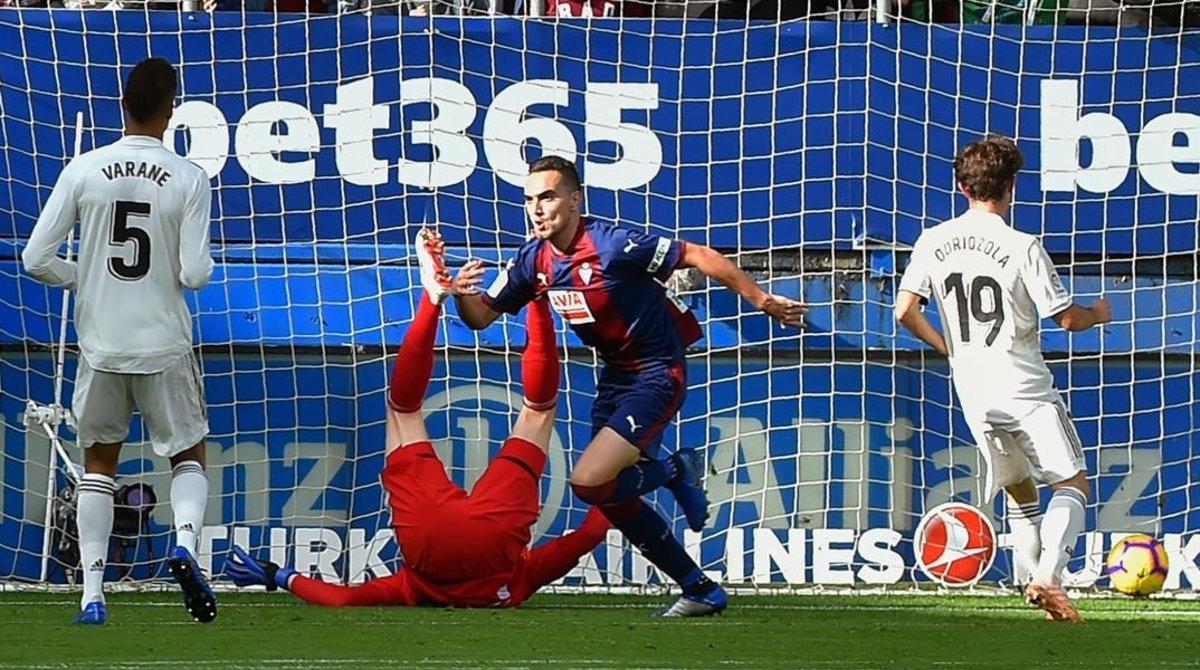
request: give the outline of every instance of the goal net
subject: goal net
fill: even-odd
[[[0,10],[0,445],[0,582],[61,584],[74,580],[72,481],[79,461],[68,413],[78,353],[66,295],[36,283],[20,267],[19,254],[60,171],[75,153],[110,143],[121,135],[120,83],[134,62],[154,54],[181,65],[181,92],[167,143],[213,177],[214,280],[191,299],[209,412],[209,502],[200,562],[218,576],[233,542],[326,579],[356,582],[393,571],[399,560],[380,486],[388,367],[420,296],[411,241],[421,225],[436,224],[449,243],[451,264],[484,258],[491,276],[526,236],[521,187],[526,160],[551,151],[573,157],[584,175],[586,211],[625,226],[711,245],[732,257],[771,290],[812,304],[805,331],[782,330],[729,291],[688,271],[670,282],[706,334],[689,354],[689,395],[663,446],[705,450],[713,517],[702,534],[688,533],[669,493],[650,496],[706,570],[728,584],[758,589],[819,585],[896,587],[929,582],[914,566],[912,534],[924,512],[952,499],[982,506],[1005,529],[1003,503],[982,498],[982,464],[955,401],[945,361],[896,328],[890,312],[899,275],[920,229],[962,210],[950,167],[957,148],[991,130],[1016,137],[1025,154],[1013,225],[1040,235],[1078,301],[1109,297],[1116,319],[1103,328],[1072,336],[1046,327],[1042,342],[1081,433],[1094,495],[1068,583],[1102,587],[1101,556],[1120,534],[1138,530],[1164,538],[1171,556],[1170,591],[1200,585],[1197,495],[1197,195],[1200,191],[1200,61],[1179,32],[1121,28],[926,25],[915,22],[459,18]],[[442,323],[426,421],[453,480],[469,488],[506,436],[518,404],[522,321],[506,318],[478,334],[465,328],[450,308]],[[136,419],[119,469],[118,517],[108,578],[142,585],[168,577],[161,561],[171,542],[168,465],[146,448]],[[571,465],[589,439],[598,360],[558,323],[568,362],[535,542],[577,528],[586,510],[567,485]],[[562,583],[595,591],[660,584],[660,577],[616,533]],[[1012,583],[1011,556],[1002,548],[986,582]]]

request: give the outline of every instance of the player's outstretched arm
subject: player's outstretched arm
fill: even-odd
[[[526,566],[525,576],[529,595],[542,587],[561,578],[577,565],[583,556],[593,551],[606,537],[611,522],[595,507],[591,507],[582,526],[574,532],[552,540],[531,551]]]
[[[265,586],[268,591],[274,591],[280,588],[288,589],[287,583],[290,577],[296,574],[294,570],[281,567],[275,563],[254,558],[239,546],[235,545],[230,552],[226,568],[226,574],[238,587],[257,586]]]
[[[921,296],[906,290],[898,290],[894,312],[896,320],[904,326],[920,339],[932,347],[941,354],[948,355],[948,349],[943,336],[925,316],[920,307]]]
[[[75,191],[75,180],[72,176],[73,172],[69,166],[61,175],[41,213],[22,254],[22,260],[25,270],[38,281],[52,286],[73,290],[76,284],[77,264],[57,256],[58,249],[67,237],[77,218]]]
[[[722,254],[705,245],[688,242],[685,246],[678,267],[693,267],[737,293],[756,307],[786,326],[802,326],[804,313],[808,310],[808,305],[785,297],[768,293],[751,277]]]
[[[292,569],[280,566],[272,562],[256,559],[235,544],[227,563],[226,574],[238,586],[266,586],[269,592],[280,588],[290,591],[308,603],[335,607],[350,606],[397,605],[413,605],[404,594],[408,591],[399,586],[407,579],[402,571],[389,577],[372,580],[359,586],[350,586],[326,583],[297,573]]]
[[[1112,321],[1112,305],[1102,297],[1089,307],[1084,307],[1074,304],[1051,317],[1060,326],[1074,333]]]

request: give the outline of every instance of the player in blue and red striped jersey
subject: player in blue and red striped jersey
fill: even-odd
[[[518,250],[514,259],[486,293],[478,291],[484,269],[478,260],[466,264],[451,284],[461,319],[474,330],[486,327],[502,313],[515,314],[524,304],[544,295],[585,344],[594,347],[604,361],[592,414],[593,439],[576,463],[570,482],[579,499],[597,506],[649,560],[683,587],[683,597],[657,614],[664,616],[698,616],[719,612],[727,606],[724,590],[707,578],[671,532],[665,520],[641,500],[641,495],[665,486],[674,494],[693,530],[702,529],[708,517],[708,502],[701,483],[703,456],[685,448],[668,457],[657,458],[663,431],[682,405],[686,391],[685,348],[702,336],[695,317],[672,300],[663,284],[677,268],[694,267],[733,290],[782,324],[800,326],[806,305],[768,292],[721,254],[703,245],[649,235],[581,216],[582,195],[579,177],[572,163],[554,155],[533,161],[525,188],[525,208],[533,226],[533,238]]]

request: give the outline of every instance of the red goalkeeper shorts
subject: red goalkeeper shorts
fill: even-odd
[[[519,561],[531,538],[530,526],[537,520],[540,508],[540,479],[547,456],[535,445],[519,438],[509,438],[469,494],[452,482],[431,444],[426,441],[402,447],[391,454],[381,475],[392,512],[392,521],[406,565],[426,581],[443,584],[510,574]]]

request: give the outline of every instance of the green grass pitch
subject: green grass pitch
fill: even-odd
[[[219,618],[210,626],[192,623],[173,594],[115,594],[109,598],[111,624],[102,628],[82,628],[67,623],[76,610],[74,594],[0,593],[0,668],[350,668],[411,667],[446,668],[694,668],[986,668],[1197,667],[1200,663],[1200,603],[1093,599],[1079,602],[1087,622],[1076,625],[1048,623],[1015,597],[851,596],[822,595],[734,597],[727,614],[709,619],[659,621],[646,617],[664,598],[540,595],[516,610],[478,610],[379,608],[331,609],[307,606],[286,595],[222,594]]]

